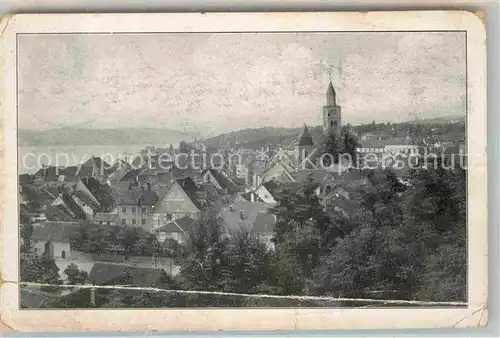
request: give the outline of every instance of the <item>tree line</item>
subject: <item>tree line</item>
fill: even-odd
[[[466,191],[464,170],[421,170],[412,171],[410,183],[403,183],[390,171],[366,171],[366,184],[350,194],[356,209],[351,215],[325,209],[315,192],[317,186],[309,179],[297,190],[285,190],[271,211],[276,216],[275,235],[275,250],[271,250],[258,238],[245,231],[228,233],[215,213],[204,218],[191,230],[187,243],[180,249],[169,252],[177,258],[181,269],[178,276],[164,280],[161,287],[171,289],[282,295],[301,295],[355,298],[374,298],[431,301],[466,301]],[[358,306],[354,303],[306,302],[298,304],[296,300],[267,300],[242,297],[203,295],[162,294],[121,290],[111,291],[99,291],[101,307],[120,306],[145,307],[192,306]]]

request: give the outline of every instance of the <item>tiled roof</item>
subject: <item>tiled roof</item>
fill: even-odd
[[[99,203],[96,202],[85,193],[81,191],[76,191],[75,193],[76,197],[80,199],[83,202],[94,210],[99,210],[100,206]]]
[[[48,221],[55,221],[74,222],[75,218],[71,215],[70,215],[65,207],[61,205],[58,205],[54,206],[47,206],[44,212],[45,215]]]
[[[41,189],[41,193],[44,197],[45,195],[47,199],[55,199],[62,191],[61,187],[45,187]]]
[[[73,199],[69,194],[63,193],[62,196],[62,201],[63,199],[65,205],[74,216],[75,218],[80,219],[85,219],[86,215],[84,211],[82,209]]]
[[[213,203],[216,202],[221,199],[221,195],[213,185],[214,184],[208,183],[202,183],[200,186],[204,189],[206,193],[206,197],[209,201]]]
[[[127,190],[120,194],[119,198],[118,199],[118,204],[121,205],[137,205],[139,204],[140,190],[134,189],[136,190]]]
[[[133,285],[146,287],[151,286],[157,286],[161,283],[162,276],[166,272],[162,269],[141,267],[122,264],[117,264],[97,262],[93,267],[87,279],[87,283],[94,283],[98,285],[104,285],[121,284],[124,279],[129,279]]]
[[[42,225],[33,227],[32,239],[36,241],[52,241],[69,243],[72,236],[77,233],[82,223],[68,222],[46,222]]]
[[[137,181],[138,175],[140,171],[140,169],[132,169],[134,170],[130,170],[125,174],[124,174],[120,180],[120,182],[131,182],[136,183]]]
[[[268,205],[264,203],[258,202],[253,202],[241,201],[232,204],[228,209],[224,210],[222,216],[224,220],[224,223],[227,228],[232,231],[248,230],[249,231],[251,230],[257,217],[259,213],[267,213],[268,209]]]
[[[204,175],[208,172],[212,173],[211,174],[219,184],[220,185],[222,189],[227,190],[229,194],[235,193],[240,191],[240,187],[234,183],[236,182],[229,177],[228,177],[221,172],[217,170],[210,168],[204,170],[201,174],[202,177]]]
[[[184,232],[188,233],[196,224],[196,221],[191,218],[188,216],[184,216],[184,217],[174,220],[162,226],[157,229],[158,232],[175,233],[179,232],[184,233]]]
[[[60,175],[63,169],[52,166],[44,168],[42,168],[38,170],[35,174],[36,177],[43,178],[47,178],[51,177],[56,178]]]
[[[279,193],[281,188],[280,187],[278,183],[273,180],[271,180],[266,182],[265,182],[262,184],[270,194],[274,197],[276,197]]]
[[[60,180],[60,177],[64,177],[65,181],[75,181],[79,177],[90,177],[92,174],[92,168],[79,166],[60,167],[48,166],[50,167],[43,168],[39,170],[34,175],[39,178],[43,178],[48,181],[53,181]]]
[[[297,170],[299,171],[292,172],[291,175],[295,181],[296,182],[304,182],[309,178],[313,180],[313,182],[318,183],[322,181],[329,176],[329,172],[325,170]]]
[[[83,167],[93,167],[100,170],[102,169],[109,168],[110,166],[108,163],[101,158],[96,156],[93,156],[87,160],[82,166]]]
[[[181,179],[177,179],[176,182],[178,183],[188,196],[196,207],[200,210],[204,210],[206,206],[205,206],[203,202],[198,199],[197,192],[200,188],[196,184],[190,177],[186,177]]]
[[[254,202],[260,203],[265,203],[258,195],[253,192],[249,192],[239,195],[246,201],[251,202],[252,200],[252,194],[254,194],[253,199],[254,197]],[[278,195],[273,195],[273,197],[276,197]]]
[[[158,200],[158,198],[157,193],[151,190],[144,190],[140,193],[139,197],[139,201],[140,205],[144,205],[153,206]]]

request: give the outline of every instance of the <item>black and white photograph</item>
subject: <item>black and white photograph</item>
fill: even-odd
[[[471,301],[471,232],[486,232],[478,217],[477,230],[471,227],[470,173],[482,154],[474,154],[470,139],[471,87],[468,31],[459,29],[379,30],[235,31],[115,32],[22,32],[15,35],[15,133],[17,190],[9,198],[16,200],[18,261],[17,303],[20,311],[151,309],[286,308],[387,309],[468,309]],[[487,203],[480,194],[475,203]]]

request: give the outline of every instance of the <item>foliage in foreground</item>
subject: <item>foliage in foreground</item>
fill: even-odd
[[[414,170],[409,183],[402,183],[389,171],[367,173],[367,183],[351,191],[351,203],[356,205],[355,212],[347,216],[333,210],[324,210],[315,192],[316,186],[309,180],[297,191],[285,190],[271,211],[277,218],[275,233],[275,251],[271,251],[259,240],[247,232],[229,233],[222,228],[222,223],[214,214],[202,219],[193,230],[185,247],[168,245],[168,252],[181,264],[181,272],[177,278],[165,282],[164,288],[175,289],[287,295],[311,295],[374,298],[382,294],[385,299],[409,299],[431,301],[466,301],[466,179],[464,170]],[[175,293],[162,294],[116,290],[98,290],[96,301],[97,307],[171,307],[194,306],[293,306],[295,301],[207,295],[182,295]],[[30,250],[28,226],[20,232],[25,237],[21,261],[21,278],[25,281],[60,283],[53,260],[33,255]],[[64,307],[89,307],[87,290],[82,290],[82,295],[75,294],[54,304]],[[82,283],[83,277],[77,267],[69,266],[65,272],[72,284]],[[134,234],[115,234],[118,241],[127,241],[127,235],[137,243]],[[301,302],[302,306],[336,306],[317,302]],[[91,241],[82,237],[82,246]]]

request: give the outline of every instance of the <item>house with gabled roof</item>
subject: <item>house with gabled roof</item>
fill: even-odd
[[[317,157],[314,140],[307,126],[305,124],[303,129],[297,140],[296,140],[286,148],[279,148],[276,154],[271,159],[267,167],[260,176],[254,179],[254,185],[256,189],[261,183],[273,180],[283,183],[294,182],[293,173],[299,170],[313,170],[317,161]]]
[[[79,206],[86,216],[85,218],[88,219],[93,219],[94,215],[99,211],[101,207],[100,203],[86,194],[81,191],[77,191],[71,195],[71,197],[75,203]]]
[[[44,220],[48,221],[61,222],[75,222],[76,218],[71,214],[70,214],[68,210],[64,205],[59,204],[51,206],[53,205],[48,206],[44,209],[43,214]]]
[[[280,188],[278,183],[274,180],[270,180],[261,184],[257,188],[253,193],[255,195],[254,200],[258,200],[263,202],[267,204],[273,205],[277,203],[276,199],[280,192]]]
[[[147,228],[148,226],[148,217],[153,207],[158,201],[158,196],[156,192],[151,189],[151,185],[147,184],[147,189],[142,188],[138,189],[129,189],[120,194],[117,201],[117,210],[118,224],[125,226],[129,226]]]
[[[174,219],[170,222],[156,229],[155,231],[157,239],[160,243],[164,243],[167,239],[171,239],[176,240],[180,245],[186,242],[190,233],[197,223],[198,222],[188,216],[185,216],[178,219]]]
[[[272,241],[274,237],[274,228],[276,220],[274,216],[269,213],[269,205],[262,202],[252,202],[244,200],[233,203],[228,207],[223,210],[221,215],[225,229],[230,234],[240,232],[248,232],[253,236],[265,242],[268,248],[274,248]]]
[[[101,158],[96,156],[91,156],[88,160],[81,165],[82,169],[89,170],[89,174],[91,174],[87,177],[92,177],[104,182],[107,176],[106,171],[107,170],[112,167],[108,163]]]
[[[34,183],[51,182],[55,182],[64,180],[69,181],[74,181],[78,179],[84,180],[92,177],[101,181],[106,177],[105,169],[109,169],[109,165],[101,159],[97,157],[92,157],[83,164],[75,166],[67,166],[63,167],[47,166],[40,169],[33,175],[33,179]]]
[[[175,180],[155,205],[151,212],[150,219],[150,228],[154,230],[169,223],[173,220],[188,216],[195,220],[199,219],[209,206],[204,189],[196,184],[189,176],[184,178]]]
[[[264,171],[261,176],[254,179],[254,183],[257,188],[262,182],[266,182],[271,180],[275,180],[279,182],[286,180],[290,180],[291,175],[296,169],[290,165],[285,161],[274,161],[269,168]]]
[[[216,188],[221,191],[225,193],[231,195],[242,191],[242,187],[223,169],[218,170],[211,168],[207,168],[200,173],[199,178],[200,182],[207,183],[211,183]]]
[[[57,264],[57,259],[66,259],[70,257],[71,253],[71,239],[79,230],[81,223],[69,222],[45,222],[44,224],[33,227],[33,232],[31,238],[35,249],[39,254],[55,259]]]
[[[120,182],[124,175],[125,175],[132,169],[129,163],[121,159],[117,159],[115,163],[109,168],[106,171],[107,176],[110,183],[115,183]]]

